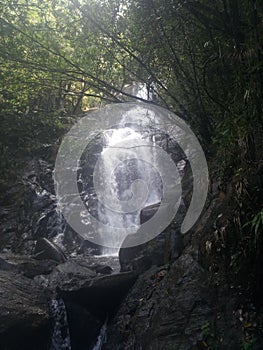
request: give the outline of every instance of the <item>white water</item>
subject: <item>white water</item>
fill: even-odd
[[[105,174],[103,181],[105,186],[110,180],[113,202],[116,197],[118,204],[118,212],[107,209],[103,204],[99,204],[98,209],[98,216],[99,220],[111,227],[123,228],[123,232],[116,231],[114,237],[107,231],[107,227],[103,232],[99,232],[104,246],[102,254],[106,256],[118,256],[120,248],[127,235],[127,228],[132,227],[139,228],[140,222],[140,212],[143,207],[160,202],[162,197],[162,183],[152,166],[155,166],[157,161],[154,148],[145,147],[143,159],[148,161],[140,161],[134,146],[134,140],[136,140],[136,146],[141,147],[140,145],[144,143],[143,139],[147,138],[155,146],[155,135],[146,135],[145,130],[140,132],[132,127],[124,126],[123,128],[112,129],[104,133],[106,141],[106,145],[103,150],[101,155],[103,160],[103,173]],[[131,187],[132,183],[139,179],[143,179],[147,184],[149,189],[148,196],[144,204],[144,206],[133,212],[128,213],[123,210],[123,203],[132,198]],[[127,151],[127,158],[124,152],[121,158],[122,163],[115,172],[109,174],[108,170],[112,168],[111,159],[102,155],[110,148],[117,148],[118,144],[125,141],[127,142],[131,141],[132,146]],[[137,83],[126,87],[126,91],[132,95],[147,100],[152,100],[152,94],[147,88],[145,84]],[[132,151],[135,159],[127,161],[128,156]],[[125,125],[125,116],[120,124]]]
[[[67,314],[66,307],[63,300],[59,299],[60,300],[52,300],[51,303],[51,313],[54,319],[54,327],[51,342],[50,350],[71,350],[71,344],[69,331],[67,318]]]
[[[104,246],[102,254],[106,255],[117,256],[120,248],[127,235],[127,228],[132,227],[139,228],[140,222],[140,214],[141,208],[133,212],[126,213],[122,205],[132,197],[131,186],[134,181],[141,179],[145,181],[151,190],[148,195],[143,207],[160,202],[162,193],[162,185],[161,180],[153,167],[155,163],[155,153],[154,148],[145,147],[143,161],[138,158],[136,150],[137,147],[142,147],[144,137],[145,139],[145,132],[141,133],[130,127],[125,127],[117,129],[111,129],[105,133],[106,145],[101,153],[103,168],[99,170],[103,174],[102,181],[106,187],[110,180],[112,199],[118,203],[117,211],[109,210],[103,203],[99,203],[98,210],[98,219],[106,225],[104,231],[99,233]],[[122,147],[120,158],[121,162],[114,172],[110,172],[112,166],[110,157],[104,157],[104,153],[111,148],[117,148],[119,143],[125,141],[129,144],[128,140],[132,140],[131,147],[127,147],[127,153]],[[123,228],[123,231],[118,230],[114,236],[107,231],[107,227]],[[134,147],[134,140],[136,140],[136,147]],[[131,151],[133,156],[131,160]],[[116,248],[108,248],[113,246]]]
[[[107,317],[102,327],[101,328],[100,333],[98,337],[95,345],[92,350],[101,350],[103,345],[106,341],[106,333],[107,329],[108,317]]]
[[[149,116],[149,128],[145,123],[148,119],[147,113],[143,118],[143,123],[141,119],[140,109],[138,109],[138,115],[134,115],[134,119],[139,125],[132,125],[133,118],[129,115],[127,119],[124,114],[118,128],[109,129],[103,132],[104,146],[100,156],[99,179],[99,185],[102,190],[102,199],[97,193],[93,193],[94,189],[87,179],[93,176],[93,183],[96,176],[90,174],[90,168],[86,167],[87,170],[82,174],[82,167],[79,162],[76,168],[65,168],[65,178],[67,179],[67,172],[79,170],[77,182],[84,186],[87,194],[84,198],[84,203],[91,208],[94,215],[102,225],[98,225],[94,232],[89,218],[89,213],[82,210],[78,213],[81,204],[74,197],[79,198],[79,193],[70,193],[70,196],[66,195],[58,197],[57,210],[60,216],[61,224],[61,233],[53,240],[57,244],[63,247],[64,230],[62,214],[74,222],[74,216],[76,213],[80,216],[81,223],[87,227],[87,235],[85,239],[93,238],[94,235],[100,234],[99,244],[103,245],[102,255],[107,256],[118,256],[119,250],[129,231],[135,231],[139,228],[140,222],[140,215],[141,209],[149,205],[155,204],[160,202],[162,197],[162,181],[158,173],[154,168],[158,168],[158,161],[155,152],[155,136],[151,134],[155,123]],[[143,181],[145,184],[145,192],[148,193],[147,198],[143,198],[143,202],[141,206],[129,212],[125,211],[125,203],[133,201],[133,184]],[[137,88],[134,84],[132,94],[144,99],[150,99],[150,93],[143,84],[139,84]],[[118,150],[119,146],[121,149],[121,156],[117,157],[120,163],[114,169],[112,160],[109,156],[105,156],[108,150],[113,149]],[[105,204],[104,200],[105,188],[110,185],[110,200],[115,204],[114,208]],[[125,149],[121,146],[117,144],[125,142]],[[63,194],[63,185],[67,188],[67,182],[61,184]],[[145,146],[146,142],[151,143],[153,147]],[[128,143],[127,154],[125,154],[125,150]],[[129,142],[131,142],[131,146],[129,149]],[[138,149],[140,156],[138,160]],[[137,109],[133,113],[137,114]]]

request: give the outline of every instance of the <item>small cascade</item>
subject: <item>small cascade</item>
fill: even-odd
[[[132,198],[131,185],[138,180],[144,180],[148,185],[151,190],[149,192],[145,202],[145,206],[151,205],[160,202],[162,194],[162,182],[160,177],[154,168],[156,160],[154,147],[150,149],[146,147],[143,151],[143,157],[146,162],[138,158],[138,147],[141,148],[140,153],[142,152],[145,138],[150,136],[144,131],[139,131],[130,126],[125,126],[120,128],[108,130],[104,135],[106,140],[106,144],[103,149],[101,155],[101,164],[100,175],[102,184],[106,188],[110,180],[112,198],[118,203],[118,207],[115,211],[110,209],[102,202],[98,203],[98,219],[106,225],[104,231],[100,233],[104,247],[102,253],[103,255],[118,256],[119,250],[125,238],[130,227],[139,228],[140,222],[140,216],[141,208],[132,212],[125,212],[126,201],[128,201]],[[118,149],[120,142],[125,142],[128,146],[127,151],[121,148],[121,156],[119,156],[120,164],[112,171],[112,167],[111,158],[103,155],[110,149]],[[124,231],[116,230],[116,235],[108,234],[107,229],[107,225],[110,228],[115,227]],[[131,140],[131,146],[128,145]]]
[[[111,185],[112,197],[117,199],[120,194],[122,196],[122,200],[128,199],[129,193],[127,192],[127,188],[121,189],[121,181],[123,186],[127,179],[127,173],[123,172],[123,169],[119,169],[119,172],[109,173],[111,169],[111,159],[103,156],[109,148],[116,146],[119,142],[135,138],[139,140],[141,135],[130,128],[121,128],[113,130],[104,133],[106,141],[106,145],[101,153],[102,161],[102,178],[103,186],[106,188],[110,175],[111,179]],[[103,203],[98,203],[98,217],[100,221],[111,227],[123,228],[123,235],[117,231],[114,237],[108,234],[107,229],[103,232],[100,232],[104,245],[102,254],[107,256],[118,256],[119,249],[121,246],[125,238],[125,228],[130,226],[140,224],[132,214],[122,214],[121,200],[118,202],[118,211],[109,210]],[[110,248],[113,244],[114,248]]]
[[[59,299],[60,300],[53,300],[52,299],[50,309],[51,307],[51,313],[54,319],[54,328],[52,336],[50,350],[71,350],[71,344],[68,324],[66,307],[63,300]]]
[[[154,147],[156,145],[155,134],[151,135],[150,130],[144,130],[133,125],[129,126],[125,125],[125,115],[123,119],[120,123],[121,127],[104,132],[104,136],[106,140],[106,144],[103,149],[101,154],[103,161],[103,181],[106,186],[110,178],[111,184],[112,198],[117,198],[120,207],[115,211],[109,210],[105,205],[98,204],[98,217],[100,221],[110,226],[123,229],[122,234],[118,229],[113,237],[105,232],[100,232],[104,246],[102,254],[106,256],[118,256],[120,248],[127,235],[129,227],[139,228],[140,224],[140,216],[141,208],[132,212],[125,212],[124,208],[125,202],[130,200],[133,195],[131,191],[132,184],[138,180],[144,180],[148,185],[150,190],[144,205],[146,206],[159,203],[162,197],[162,180],[154,168],[158,163],[156,156]],[[111,160],[108,156],[104,159],[103,155],[108,149],[118,147],[123,141],[128,145],[131,140],[131,147],[127,149],[127,154],[122,150],[123,155],[120,164],[113,173],[111,171],[112,167]],[[124,90],[132,95],[149,101],[153,99],[153,90],[150,90],[144,83],[136,83],[129,86],[126,86]],[[143,148],[145,139],[152,141],[153,145],[151,149],[145,147],[143,159],[148,161],[147,162],[140,160],[138,156],[138,148]],[[132,160],[130,156],[133,148],[134,159]],[[134,148],[134,140],[136,144]],[[108,248],[113,246],[115,248]]]
[[[101,350],[103,345],[106,341],[106,334],[108,321],[108,317],[107,317],[102,327],[101,328],[100,332],[95,345],[92,350]]]

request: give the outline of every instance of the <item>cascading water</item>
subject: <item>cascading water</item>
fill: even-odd
[[[106,334],[108,321],[108,317],[107,317],[103,325],[102,326],[99,334],[95,345],[92,350],[101,350],[103,345],[106,341]]]
[[[67,318],[67,314],[66,307],[63,300],[62,299],[56,300],[55,299],[51,301],[50,309],[54,320],[54,327],[51,342],[50,350],[71,350],[71,344],[69,331]]]
[[[100,234],[104,246],[103,251],[103,255],[117,255],[122,244],[127,235],[127,228],[132,227],[139,227],[140,223],[140,208],[132,212],[125,212],[124,206],[128,200],[132,198],[131,185],[137,180],[144,180],[151,189],[145,201],[144,206],[155,204],[160,202],[162,194],[162,182],[160,177],[154,168],[156,160],[154,148],[145,147],[143,139],[150,136],[144,131],[140,132],[131,126],[126,126],[116,129],[112,129],[104,133],[106,141],[106,144],[101,153],[101,163],[102,165],[100,169],[101,183],[105,188],[110,183],[112,197],[118,204],[117,210],[113,211],[106,207],[103,203],[99,202],[98,207],[98,219],[105,224],[105,229]],[[111,149],[118,149],[119,146],[121,151],[120,162],[112,173],[111,157],[104,157],[104,154]],[[123,228],[122,233],[118,230],[114,236],[107,232],[107,227]],[[140,153],[143,149],[143,157],[144,161],[138,159],[137,152],[137,147],[141,148]],[[132,141],[130,146],[127,147],[127,152],[120,146],[122,142],[129,146],[129,140]],[[113,246],[117,248],[107,248]]]
[[[61,148],[61,152],[56,164],[56,178],[58,182],[59,209],[70,225],[87,242],[89,252],[96,250],[95,254],[110,255],[117,255],[120,247],[127,243],[126,236],[137,233],[139,238],[141,226],[140,215],[144,208],[153,205],[152,213],[160,205],[160,209],[165,213],[163,221],[155,223],[156,217],[152,222],[162,230],[176,211],[178,199],[171,196],[174,191],[180,196],[180,191],[175,190],[179,185],[178,169],[174,169],[174,164],[168,156],[169,130],[166,130],[166,125],[159,110],[140,103],[125,103],[116,105],[109,106],[100,112],[91,113],[72,129]],[[154,238],[155,230],[149,229],[149,236],[153,231]],[[163,179],[165,177],[167,185],[163,186]],[[165,175],[171,173],[171,179]],[[141,236],[143,241],[147,234]],[[160,149],[168,151],[162,153]]]
[[[100,134],[94,134],[94,138],[83,153],[80,160],[80,167],[78,173],[78,185],[82,200],[90,214],[101,223],[95,230],[95,234],[100,236],[101,254],[105,256],[118,256],[119,250],[128,234],[136,232],[140,225],[140,217],[141,209],[147,206],[160,203],[162,199],[162,180],[157,170],[159,161],[155,149],[155,121],[146,115],[143,121],[139,121],[141,111],[138,106],[138,113],[134,116],[135,122],[129,117],[127,122],[125,112],[118,125],[109,127]],[[136,196],[133,191],[133,185],[141,181],[145,184],[145,198],[141,198],[141,204],[135,208],[127,210],[127,202],[131,202]],[[149,99],[150,95],[148,90],[142,83],[137,86],[132,85],[132,94],[144,99]],[[89,234],[89,223],[87,212],[81,211],[81,222],[87,226],[87,237]],[[99,197],[94,179],[98,182],[101,193]],[[99,170],[96,172],[94,167],[99,163]]]

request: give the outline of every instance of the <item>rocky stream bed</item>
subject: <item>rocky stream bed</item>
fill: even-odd
[[[57,211],[52,174],[52,165],[46,160],[38,158],[27,162],[16,182],[1,195],[0,212],[1,221],[0,252],[0,350],[15,350],[70,349],[77,350],[145,350],[242,349],[245,334],[261,335],[254,306],[234,286],[224,273],[220,264],[220,255],[227,245],[227,240],[223,234],[228,228],[231,209],[226,202],[221,201],[216,190],[212,193],[198,224],[185,236],[181,236],[178,224],[182,211],[174,222],[160,235],[144,245],[120,250],[119,257],[99,256],[101,248],[82,239],[62,220]],[[59,315],[51,309],[54,302],[65,307],[64,313],[60,306]],[[252,349],[262,349],[262,342],[258,341]],[[148,215],[147,209],[141,218]],[[70,341],[65,341],[69,335]]]

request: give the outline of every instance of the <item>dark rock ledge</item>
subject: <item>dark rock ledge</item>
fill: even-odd
[[[46,340],[49,338],[51,323],[49,311],[49,299],[46,292],[32,280],[19,273],[11,271],[0,271],[0,348],[4,350],[15,349],[34,349],[34,343],[39,345],[38,350],[45,349],[41,344],[46,344]]]
[[[7,350],[18,349],[37,350],[47,349],[52,332],[53,320],[50,311],[50,301],[55,298],[63,298],[68,310],[69,325],[72,336],[72,348],[81,349],[82,344],[86,344],[87,348],[91,347],[97,336],[100,328],[109,312],[113,312],[137,278],[132,272],[112,274],[112,269],[105,262],[101,263],[98,258],[84,257],[73,258],[63,263],[52,260],[37,260],[33,257],[25,257],[6,254],[1,254],[0,259],[0,350]]]

